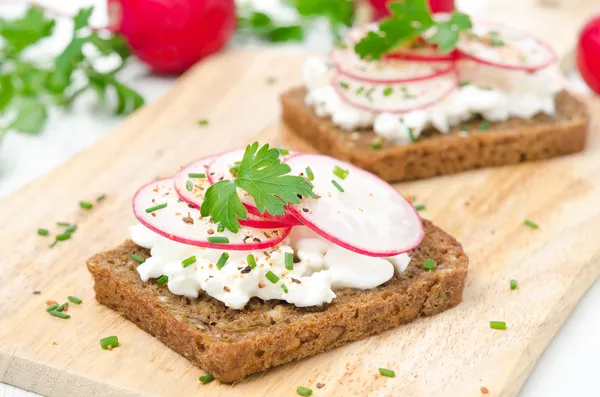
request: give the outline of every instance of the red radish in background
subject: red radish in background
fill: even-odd
[[[395,0],[369,0],[374,11],[374,19],[377,20],[389,15],[389,10],[387,7],[387,3]],[[430,9],[433,13],[444,12],[450,12],[454,10],[454,0],[429,0]]]
[[[598,94],[600,94],[600,14],[589,21],[583,28],[579,36],[576,58],[577,66],[582,77],[590,88]]]
[[[111,29],[124,35],[133,53],[150,66],[153,71],[160,73],[181,73],[190,67],[199,60],[223,48],[234,32],[236,21],[235,4],[234,0],[108,0],[109,23]]]

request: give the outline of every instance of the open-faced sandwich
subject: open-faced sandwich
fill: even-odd
[[[389,181],[411,180],[459,172],[463,170],[543,159],[584,150],[588,116],[585,106],[565,90],[553,49],[534,36],[502,25],[472,19],[459,12],[431,15],[424,0],[407,0],[390,4],[392,16],[380,22],[352,29],[341,46],[334,48],[327,59],[312,57],[304,65],[304,85],[282,94],[283,120],[291,132],[303,138],[323,153],[351,162]]]
[[[461,302],[468,261],[460,243],[427,220],[422,221],[412,205],[391,186],[374,175],[350,164],[327,156],[289,152],[254,143],[246,148],[199,160],[183,168],[173,177],[151,182],[140,188],[133,200],[133,211],[139,223],[131,228],[131,239],[114,249],[92,257],[87,264],[94,280],[97,301],[121,312],[130,320],[223,382],[235,382],[254,372],[325,351],[355,340],[373,335],[419,317],[437,314]]]

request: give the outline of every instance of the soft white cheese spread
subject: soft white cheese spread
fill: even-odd
[[[151,256],[137,268],[143,281],[168,275],[168,288],[174,294],[194,298],[202,291],[233,309],[242,309],[253,296],[265,300],[274,299],[283,300],[300,307],[313,306],[331,302],[335,297],[334,288],[352,288],[365,289],[374,288],[391,279],[395,272],[403,272],[411,261],[407,253],[388,258],[378,258],[361,255],[337,246],[304,227],[294,227],[289,237],[277,246],[262,251],[228,251],[192,246],[169,240],[139,224],[130,228],[131,239],[138,245],[151,250]],[[294,253],[298,260],[290,271],[285,266],[285,256],[286,252]],[[220,271],[216,265],[224,251],[230,256]],[[246,258],[250,254],[254,255],[257,267],[251,269]],[[196,262],[184,268],[182,261],[192,256],[196,257]],[[274,283],[266,276],[269,271],[278,278]]]
[[[460,61],[457,66],[462,84],[451,94],[436,104],[424,109],[399,114],[385,113],[375,113],[359,109],[349,104],[342,99],[331,84],[332,71],[326,60],[318,57],[311,57],[305,63],[303,73],[307,94],[305,98],[306,104],[313,107],[318,116],[331,118],[332,122],[341,128],[350,131],[372,127],[376,134],[400,144],[407,144],[411,142],[410,131],[416,139],[426,127],[431,126],[442,133],[448,133],[450,128],[479,115],[484,119],[493,122],[503,121],[512,116],[523,118],[530,118],[538,113],[555,114],[555,95],[565,86],[557,67],[548,67],[534,73],[502,69],[469,61]]]

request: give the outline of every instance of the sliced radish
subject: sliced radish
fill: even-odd
[[[221,180],[230,180],[234,178],[234,174],[230,170],[236,166],[236,162],[241,162],[245,149],[240,149],[228,152],[215,157],[208,167],[208,172],[207,176],[213,184]],[[275,216],[267,213],[261,215],[256,206],[254,199],[247,193],[238,188],[238,194],[242,202],[250,214],[263,217],[265,221],[273,222],[275,224],[292,226],[301,224],[296,218],[290,215]],[[282,160],[297,153],[290,151],[287,155],[281,156]]]
[[[387,83],[367,83],[339,74],[335,75],[332,80],[332,85],[344,101],[360,109],[378,113],[403,113],[431,106],[440,101],[454,91],[458,85],[458,74],[454,68],[448,72],[426,80],[411,82]]]
[[[448,62],[457,61],[461,55],[458,51],[453,51],[447,54],[441,53],[436,46],[425,43],[418,47],[413,47],[396,51],[383,55],[382,59],[389,60],[395,59],[398,60],[415,61],[428,62]]]
[[[208,248],[232,250],[252,250],[268,248],[276,245],[285,239],[290,232],[290,228],[280,229],[265,229],[261,230],[242,227],[236,234],[226,229],[222,232],[218,232],[218,225],[208,217],[201,217],[199,210],[178,197],[173,178],[168,178],[147,184],[138,190],[133,199],[133,210],[136,217],[143,225],[157,233],[171,240],[190,245]],[[228,243],[214,243],[209,241],[210,237],[224,237],[228,238]]]
[[[212,184],[208,178],[208,167],[212,162],[216,156],[211,156],[196,161],[187,165],[174,175],[174,185],[178,195],[182,200],[199,208],[204,198],[205,191]]]
[[[337,47],[332,50],[331,59],[335,66],[339,74],[346,76],[355,80],[370,83],[381,83],[390,84],[404,82],[413,82],[432,79],[438,76],[446,74],[455,68],[453,59],[437,62],[414,60],[408,60],[407,58],[395,59],[391,57],[374,62],[360,59],[352,47],[341,48]]]
[[[240,220],[240,224],[243,226],[260,229],[288,228],[292,226],[296,226],[301,225],[301,222],[292,215],[286,217],[266,216],[257,215],[252,213],[248,210],[247,219],[245,220]],[[286,218],[284,219],[277,219],[279,218]]]
[[[424,235],[421,219],[411,204],[390,185],[372,174],[348,163],[324,155],[300,154],[284,161],[291,167],[293,175],[306,174],[306,168],[310,167],[314,175],[313,186],[318,199],[305,198],[299,203],[287,206],[304,224],[323,237],[338,245],[355,252],[372,256],[390,256],[409,251],[419,245]],[[332,172],[336,166],[348,171],[346,178],[342,179]],[[336,182],[344,191],[339,191],[332,181]]]
[[[462,34],[457,46],[460,52],[465,56],[481,63],[502,68],[529,71],[535,71],[543,68],[556,61],[556,54],[552,47],[538,38],[528,33],[499,24],[478,22],[474,24],[472,30],[473,34]]]

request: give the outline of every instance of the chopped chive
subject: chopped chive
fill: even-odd
[[[284,148],[277,148],[278,152],[279,150],[280,155],[287,155],[289,154],[289,150]]]
[[[66,232],[63,233],[55,236],[55,239],[58,241],[63,241],[67,240],[71,238],[71,234]]]
[[[188,176],[190,178],[206,178],[206,174],[204,173],[189,173]]]
[[[203,126],[209,125],[207,124],[209,123],[207,119],[201,119],[197,121],[198,125]]]
[[[464,123],[461,123],[460,126],[460,130],[464,132],[468,132],[469,131],[469,127]]]
[[[205,384],[213,381],[214,380],[214,376],[209,374],[202,376],[199,379],[199,381],[203,384]]]
[[[77,225],[71,225],[62,233],[65,234],[71,234],[77,230]]]
[[[517,280],[511,279],[510,282],[510,289],[513,290],[517,289],[518,285]]]
[[[169,279],[170,278],[166,275],[162,275],[156,282],[157,287],[158,286],[161,286],[167,283]]]
[[[281,287],[283,291],[283,292],[287,294],[289,292],[287,286],[283,284],[282,283]]]
[[[411,94],[410,93],[406,87],[401,87],[400,89],[402,93],[404,98],[415,98],[415,96]]]
[[[505,330],[506,328],[506,322],[502,321],[490,321],[490,326],[492,329],[501,330]]]
[[[470,82],[466,81],[462,81],[464,82],[460,82],[459,87],[462,87],[460,88],[470,85]]]
[[[268,271],[265,275],[266,278],[271,282],[275,284],[276,283],[279,281],[279,277],[275,275],[272,271]]]
[[[341,81],[343,82],[339,82],[339,85],[344,89],[348,89],[349,87],[348,83]]]
[[[59,240],[56,240],[48,247],[52,248],[57,245],[58,241]]]
[[[379,373],[383,376],[394,378],[395,378],[396,375],[394,371],[389,369],[383,368],[379,368]]]
[[[226,237],[221,236],[217,236],[213,237],[214,236],[210,236],[206,238],[208,242],[217,244],[218,243],[227,244],[229,243],[229,239]]]
[[[309,180],[312,181],[314,180],[314,175],[312,169],[310,167],[306,167],[306,173]]]
[[[297,394],[301,396],[312,396],[313,391],[309,388],[301,386],[300,385],[297,389]]]
[[[526,219],[525,221],[524,219],[524,225],[525,225],[533,229],[539,229],[539,226],[534,222],[530,220]]]
[[[393,90],[393,88],[392,87],[388,87],[383,90],[383,95],[386,97],[392,94]]]
[[[58,304],[54,304],[46,308],[47,313],[48,312],[53,311],[57,309],[59,305]]]
[[[217,263],[216,264],[217,269],[220,270],[224,267],[226,263],[229,258],[229,254],[226,252],[224,252],[220,257]]]
[[[364,90],[365,88],[366,87],[362,86],[357,89],[355,94],[358,95],[360,95]]]
[[[70,223],[62,222],[57,222],[57,225],[62,227],[66,227],[70,226]]]
[[[66,302],[58,306],[58,307],[54,310],[58,312],[62,312],[66,309],[64,308],[68,308],[68,302]]]
[[[96,198],[97,203],[98,202],[103,201],[106,197],[106,195],[104,194],[101,195]]]
[[[186,190],[191,192],[193,189],[193,184],[192,182],[188,180],[186,183]]]
[[[49,313],[50,315],[64,319],[69,319],[71,316],[69,314],[61,312],[54,310],[53,311],[49,311]]]
[[[343,180],[345,180],[348,175],[349,175],[349,171],[347,170],[345,170],[340,167],[336,165],[335,165],[333,169],[333,174],[337,176]]]
[[[375,90],[374,86],[373,88],[372,86],[365,94],[366,97],[369,98],[370,98],[370,97]]]
[[[338,191],[343,192],[344,192],[344,190],[341,185],[338,184],[335,180],[331,180],[331,183],[335,186]]]
[[[256,268],[257,264],[255,260],[255,258],[253,254],[249,254],[247,257],[247,262],[249,266],[253,269]]]
[[[102,349],[109,350],[111,349],[119,346],[118,337],[116,336],[109,336],[104,338],[100,339],[100,342]]]
[[[41,236],[46,236],[50,233],[49,232],[48,230],[43,228],[39,228],[38,230],[37,228],[37,234]]]
[[[71,302],[76,304],[80,304],[82,303],[82,299],[78,298],[74,296],[68,296],[67,300],[68,299]]]
[[[420,211],[427,209],[425,208],[427,207],[423,204],[418,204],[414,206],[415,210]]]
[[[79,204],[80,207],[84,209],[91,209],[93,208],[93,204],[88,202],[82,201],[80,201]]]
[[[163,203],[146,209],[145,212],[147,213],[151,213],[164,208],[167,207],[167,203]]]
[[[414,132],[412,128],[410,127],[408,127],[408,132],[409,138],[411,142],[411,143],[415,143],[417,140],[418,139],[414,136]]]
[[[489,127],[489,122],[488,120],[484,120],[480,123],[479,130],[483,132],[487,130]]]
[[[383,143],[383,139],[381,138],[375,138],[372,143],[371,145],[371,149],[376,150],[380,149],[382,147]]]
[[[288,270],[292,270],[294,269],[293,258],[293,254],[289,252],[286,252],[285,255],[285,268]]]
[[[144,258],[132,253],[128,256],[130,256],[130,258],[139,263],[141,263],[140,264],[145,262],[145,260]]]
[[[436,265],[436,263],[434,260],[430,259],[426,259],[423,264],[422,269],[425,270],[429,270],[429,271],[434,269]]]
[[[217,227],[217,232],[221,233],[224,232],[225,228],[222,224],[219,224]]]
[[[185,268],[195,263],[196,261],[196,256],[191,256],[185,259],[181,262],[183,267]]]

